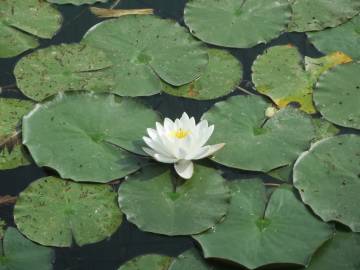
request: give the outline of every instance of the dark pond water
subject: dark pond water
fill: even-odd
[[[54,269],[82,269],[87,270],[96,269],[113,270],[126,261],[138,255],[149,253],[157,253],[175,256],[196,244],[188,237],[168,237],[142,232],[125,220],[119,230],[108,240],[93,245],[89,245],[81,248],[77,247],[62,249],[56,249],[56,260]],[[67,5],[59,7],[65,19],[61,31],[51,40],[44,40],[40,43],[42,48],[54,44],[78,42],[89,28],[100,21],[89,12],[88,6],[78,7]],[[272,45],[292,43],[299,48],[303,55],[314,57],[322,56],[309,43],[304,34],[290,34],[286,33],[277,39],[266,45],[260,45],[250,49],[238,49],[230,51],[242,62],[244,69],[243,87],[251,91],[251,65],[256,56]],[[143,99],[163,115],[173,118],[178,117],[184,110],[198,119],[216,101],[206,102],[193,101],[162,94]],[[50,173],[49,171],[31,165],[17,169],[5,171],[0,171],[0,195],[10,194],[15,196],[33,181]],[[186,0],[122,0],[118,7],[125,8],[154,8],[157,15],[166,18],[172,18],[183,24],[183,10]],[[0,96],[24,98],[16,89],[13,69],[16,63],[25,53],[17,57],[6,59],[0,59],[0,86],[5,87]],[[219,167],[224,172],[224,176],[228,179],[241,178],[246,178],[256,175],[250,173]],[[9,225],[13,225],[12,206],[2,206],[0,210],[0,217],[5,219]],[[277,181],[263,175],[259,175],[266,180]],[[242,94],[238,89],[232,95]],[[289,265],[280,268],[283,269],[290,269]],[[109,3],[98,6],[108,7]],[[279,265],[272,269],[280,269]]]

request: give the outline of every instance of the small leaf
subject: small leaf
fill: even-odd
[[[128,261],[117,270],[121,270],[152,270],[168,270],[168,268],[172,260],[172,258],[167,256],[161,255],[151,254],[147,254],[149,255],[144,255],[136,257]]]
[[[153,9],[107,9],[95,7],[90,7],[90,11],[95,15],[101,18],[106,18],[119,17],[129,15],[149,15],[153,14]]]

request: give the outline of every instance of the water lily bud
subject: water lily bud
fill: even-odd
[[[265,112],[265,116],[268,118],[269,118],[273,117],[278,110],[277,108],[270,106],[272,107],[268,107]]]

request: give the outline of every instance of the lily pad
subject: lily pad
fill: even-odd
[[[267,120],[265,113],[266,109],[272,105],[259,96],[235,96],[217,104],[202,116],[216,127],[210,140],[209,144],[216,142],[226,142],[225,147],[220,151],[214,154],[212,159],[216,162],[231,167],[246,170],[267,172],[275,168],[291,164],[297,157],[300,154],[309,147],[310,142],[314,135],[313,127],[311,123],[310,117],[294,108],[288,107],[280,110],[271,118]],[[301,129],[301,133],[297,132]]]
[[[331,237],[333,231],[331,226],[318,220],[297,198],[289,185],[282,185],[274,191],[268,201],[267,200],[265,188],[261,180],[252,179],[244,181],[235,181],[230,184],[232,195],[229,211],[225,220],[203,234],[193,236],[200,244],[203,250],[205,258],[219,258],[232,261],[251,269],[274,263],[291,263],[303,265],[308,265],[312,254],[317,250],[319,246]]]
[[[353,58],[353,59],[360,60],[360,15],[358,15],[349,21],[335,28],[325,29],[327,30],[316,32],[311,32],[307,33],[310,40],[321,52],[325,53],[329,53],[340,50]]]
[[[192,269],[201,270],[230,270],[230,268],[228,267],[222,266],[224,267],[219,267],[212,265],[204,260],[200,255],[195,249],[191,249],[189,250],[184,252],[174,259],[170,267],[169,266],[169,270],[188,270]]]
[[[34,110],[24,117],[23,124],[23,142],[28,148],[35,162],[40,166],[47,166],[56,170],[64,178],[79,181],[106,182],[123,177],[139,169],[139,160],[122,148],[136,152],[142,152],[140,145],[142,141],[142,137],[147,127],[152,126],[158,119],[157,114],[137,101],[105,94],[83,93],[76,92],[67,94],[61,93],[50,101],[37,106]],[[120,147],[114,146],[115,141]]]
[[[312,118],[312,123],[314,127],[315,132],[314,137],[311,142],[315,142],[323,139],[326,138],[334,136],[340,132],[340,130],[335,126],[322,118]],[[291,182],[292,180],[293,168],[295,162],[290,165],[285,166],[283,167],[277,168],[268,172],[269,175],[279,180],[287,182]]]
[[[351,63],[349,64],[339,66],[321,76],[316,86],[314,94],[314,101],[317,108],[323,116],[327,120],[338,125],[351,128],[360,129],[360,112],[359,108],[360,100],[360,77],[355,75],[360,73],[360,63]]]
[[[105,92],[113,83],[113,78],[103,70],[112,66],[111,62],[101,50],[95,49],[85,44],[64,44],[60,45],[52,46],[37,51],[22,58],[17,64],[14,72],[18,86],[25,95],[34,100],[40,101],[61,91],[76,90],[91,90]]]
[[[270,48],[262,55],[257,58],[252,67],[253,74],[253,78],[257,91],[268,96],[281,108],[286,107],[289,103],[296,102],[300,105],[300,109],[308,113],[315,113],[316,110],[313,104],[313,88],[320,75],[331,68],[337,65],[349,62],[351,59],[347,55],[337,52],[321,58],[316,59],[312,59],[308,57],[304,59],[297,49],[291,45],[283,45],[281,46],[275,46]]]
[[[30,101],[10,98],[0,98],[0,170],[4,170],[11,169],[21,166],[29,164],[31,159],[25,152],[20,142],[20,131],[18,130],[21,123],[22,116],[29,112],[34,106],[34,103]]]
[[[317,251],[313,257],[309,266],[306,270],[358,270],[360,266],[360,260],[359,256],[360,252],[360,234],[337,231],[333,238],[322,246],[319,251]]]
[[[117,270],[148,270],[168,270],[170,264],[172,260],[172,258],[167,256],[161,255],[151,254],[147,254],[149,255],[144,255],[136,257],[127,262]]]
[[[217,222],[226,214],[228,206],[229,191],[222,176],[213,169],[196,165],[193,177],[180,185],[174,191],[173,178],[175,177],[167,167],[158,165],[144,168],[142,172],[129,177],[119,188],[119,204],[121,209],[126,215],[128,220],[136,225],[143,231],[169,235],[187,235],[201,232],[211,227]]]
[[[43,38],[52,38],[54,34],[58,31],[61,26],[62,18],[61,14],[47,2],[35,0],[2,0],[0,7],[0,58],[5,57],[13,57],[29,49],[35,48],[39,45],[36,37]]]
[[[357,0],[315,0],[317,1],[309,0],[294,0],[292,4],[293,15],[291,23],[289,25],[289,31],[305,32],[312,31],[317,31],[322,30],[329,27],[335,27],[339,25],[344,23],[356,15],[360,12],[360,2]]]
[[[118,228],[122,221],[122,214],[116,203],[116,194],[110,185],[77,183],[53,177],[46,177],[33,182],[21,193],[17,200],[14,211],[14,218],[18,228],[22,233],[30,239],[45,246],[70,247],[74,241],[77,245],[82,246],[86,244],[95,243],[110,237]]]
[[[15,136],[15,134],[23,116],[29,112],[34,106],[34,103],[30,101],[10,98],[0,98],[0,144],[4,144],[5,141],[10,137]]]
[[[50,248],[37,245],[20,234],[16,229],[12,227],[8,227],[5,233],[5,235],[1,246],[0,242],[0,270],[13,270],[30,269],[45,270],[49,270],[53,269],[54,251]]]
[[[21,144],[17,144],[12,147],[12,149],[9,149],[6,147],[0,151],[0,170],[5,170],[17,168],[17,167],[29,165],[31,163],[31,159],[25,151],[25,150]]]
[[[61,4],[59,5],[66,4],[71,4],[76,5],[91,4],[98,3],[96,2],[105,3],[109,1],[110,0],[47,0],[48,2],[56,4]]]
[[[84,39],[86,43],[98,48],[104,50],[113,63],[113,67],[107,71],[113,74],[115,82],[114,88],[112,92],[125,96],[147,96],[159,93],[163,88],[161,80],[173,85],[178,86],[188,83],[199,77],[206,66],[208,62],[208,56],[206,50],[202,47],[201,43],[193,38],[184,28],[180,26],[174,21],[161,19],[152,15],[142,15],[140,16],[131,15],[105,21],[97,25],[88,31]]]
[[[350,227],[353,231],[360,232],[360,210],[356,203],[359,202],[360,182],[359,184],[360,136],[354,135],[342,135],[322,140],[314,144],[309,151],[303,153],[296,162],[294,168],[294,185],[300,192],[303,201],[307,204],[325,221],[338,221]]]
[[[207,43],[224,47],[247,48],[272,40],[285,31],[291,16],[291,9],[288,0],[271,1],[263,0],[225,0],[221,1],[215,0],[192,0],[187,2],[184,13],[185,22],[192,34]]]
[[[241,63],[227,51],[218,49],[208,49],[209,59],[209,63],[206,69],[200,78],[188,84],[179,87],[175,87],[168,84],[165,85],[164,90],[166,93],[177,96],[200,100],[206,100],[215,99],[226,95],[233,91],[235,87],[239,84],[242,79],[243,71]]]

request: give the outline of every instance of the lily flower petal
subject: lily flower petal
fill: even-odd
[[[194,170],[193,162],[189,160],[180,160],[174,164],[175,171],[176,171],[179,176],[185,179],[189,179],[192,177]]]
[[[225,143],[220,143],[222,144],[210,145],[202,147],[202,151],[201,151],[196,155],[191,158],[191,159],[195,160],[202,159],[209,156],[213,155],[214,153],[218,151],[225,146]]]

